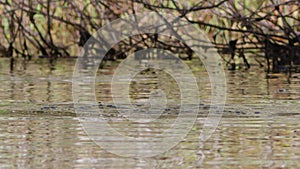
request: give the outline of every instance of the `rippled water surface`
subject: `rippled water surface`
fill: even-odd
[[[83,129],[74,110],[72,95],[72,76],[76,59],[60,59],[51,63],[48,59],[38,59],[25,62],[20,59],[16,61],[14,69],[10,69],[10,63],[8,59],[0,58],[0,168],[156,168],[294,168],[300,168],[300,111],[299,107],[300,75],[294,73],[288,82],[286,74],[272,74],[268,80],[262,68],[253,67],[248,71],[226,72],[227,86],[227,100],[222,120],[213,135],[205,142],[200,142],[199,136],[208,112],[211,95],[210,85],[208,76],[200,62],[186,62],[190,67],[198,81],[201,103],[197,118],[191,130],[181,142],[171,149],[157,156],[144,158],[134,158],[118,156],[105,150],[93,142]],[[113,63],[108,62],[104,68],[98,71],[95,88],[97,103],[101,114],[116,131],[129,136],[144,135],[151,138],[151,134],[169,129],[175,121],[179,110],[177,105],[180,101],[180,91],[176,82],[170,75],[156,70],[148,69],[135,76],[130,85],[130,98],[137,107],[147,107],[147,100],[153,89],[160,89],[164,91],[168,100],[167,107],[162,115],[159,122],[148,125],[139,124],[127,120],[115,109],[111,95],[110,81],[119,62]],[[151,151],[144,147],[135,147],[139,151]],[[116,144],[116,149],[127,151],[126,147],[121,147]],[[177,64],[170,61],[170,64]],[[185,118],[189,118],[189,114]]]

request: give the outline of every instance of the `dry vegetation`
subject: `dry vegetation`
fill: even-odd
[[[128,1],[118,0],[101,1],[95,0],[78,0],[74,1],[70,0],[59,1],[55,0],[2,0],[0,3],[0,13],[2,17],[0,25],[0,55],[11,57],[16,57],[20,56],[29,59],[33,56],[42,56],[65,57],[78,55],[80,48],[92,34],[104,25],[120,17],[137,12],[151,11],[172,13],[176,16],[183,18],[207,32],[211,40],[223,55],[224,61],[230,65],[231,69],[235,69],[235,61],[238,55],[243,61],[247,69],[250,68],[249,58],[253,58],[259,65],[267,65],[268,71],[270,71],[270,66],[274,70],[279,65],[295,65],[300,64],[300,52],[299,48],[300,36],[300,14],[299,10],[300,2],[297,0],[258,0],[254,1],[238,0],[204,0],[200,1],[168,0],[164,1],[142,0],[132,0]],[[120,58],[124,58],[123,52],[133,48],[138,49],[147,47],[147,44],[152,41],[155,35],[146,35],[142,37],[134,37],[122,42],[118,48],[111,52],[111,59]],[[186,54],[183,58],[192,59],[192,51],[184,44],[171,41],[167,43],[157,43],[159,47],[170,50],[174,52]],[[166,40],[163,38],[155,38],[158,42]]]

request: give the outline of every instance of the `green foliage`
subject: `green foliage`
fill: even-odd
[[[36,8],[36,10],[40,12],[41,10],[42,12],[42,8],[43,8],[41,4],[38,4]]]
[[[9,28],[9,23],[8,18],[4,17],[5,18],[2,18],[4,29],[6,32]]]

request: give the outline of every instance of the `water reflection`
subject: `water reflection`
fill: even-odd
[[[298,75],[294,74],[289,83],[285,75],[275,74],[273,78],[267,79],[263,71],[247,72],[239,71],[226,73],[228,83],[228,99],[223,118],[216,131],[209,140],[203,143],[199,142],[199,135],[207,114],[207,108],[201,109],[195,125],[183,141],[170,150],[158,156],[149,158],[126,158],[117,156],[106,151],[92,142],[82,128],[74,114],[66,114],[66,112],[73,112],[72,105],[71,85],[75,59],[63,59],[52,62],[46,59],[33,60],[29,62],[16,59],[14,69],[10,69],[10,59],[0,58],[0,165],[4,168],[149,168],[282,168],[300,168],[300,131],[299,92],[300,88]],[[110,105],[112,101],[109,80],[112,76],[118,63],[108,63],[104,69],[98,71],[97,85],[96,90],[98,100]],[[142,134],[147,135],[150,130],[159,132],[170,125],[154,125],[150,128],[135,129],[133,125],[114,115],[113,107],[106,107],[108,117],[111,125],[121,132],[128,132],[127,135]],[[146,80],[138,81],[144,76],[137,76],[131,87],[131,99],[144,99],[152,88],[157,88],[158,80],[151,73]],[[207,73],[196,64],[188,63],[199,80],[200,95],[202,103],[210,103],[210,85]],[[172,99],[178,97],[178,87],[170,80],[164,88]],[[177,113],[175,108],[169,108],[164,115],[165,121],[172,122]],[[139,147],[140,151],[145,151],[146,147]],[[245,106],[233,106],[242,104]]]
[[[11,73],[9,67],[10,60],[5,58],[1,58],[0,65],[0,80],[1,89],[0,101],[5,102],[9,101],[14,102],[51,102],[55,103],[60,102],[72,102],[71,93],[71,85],[74,65],[76,60],[74,59],[62,59],[55,61],[50,61],[47,59],[41,59],[29,61],[15,60],[14,69]],[[300,89],[298,76],[293,74],[289,84],[286,75],[273,75],[277,78],[266,79],[266,75],[262,69],[261,70],[245,71],[226,72],[227,76],[228,97],[227,102],[232,104],[241,103],[270,103],[274,100],[299,100],[300,94],[299,96]],[[111,64],[104,67],[106,68],[98,71],[98,81],[96,90],[98,99],[100,101],[111,101],[110,96],[110,87],[109,80],[113,74],[118,63]],[[192,69],[198,79],[201,97],[202,101],[209,102],[210,94],[210,86],[208,74],[206,73],[204,68],[199,68],[200,63],[187,62]],[[138,93],[137,90],[143,90],[146,86],[142,78],[138,77],[140,81],[136,86],[136,88],[131,88],[134,93]],[[166,80],[166,84],[164,86],[170,86],[178,88],[172,81]],[[172,96],[174,99],[178,94],[178,90],[172,90]],[[154,82],[149,80],[149,85]],[[89,64],[87,62],[87,69]],[[150,77],[151,79],[151,75],[146,75]],[[139,86],[144,85],[143,88]],[[164,78],[169,79],[169,77]],[[155,85],[150,87],[155,87]]]

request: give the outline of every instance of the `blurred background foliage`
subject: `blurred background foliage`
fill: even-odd
[[[100,28],[104,25],[118,18],[138,12],[144,12],[149,11],[170,13],[184,19],[205,31],[212,42],[218,49],[226,63],[234,67],[236,62],[235,55],[240,56],[248,69],[250,66],[248,59],[250,58],[262,66],[266,63],[269,71],[271,64],[282,65],[300,64],[300,52],[299,47],[300,37],[300,17],[299,10],[300,2],[297,0],[257,0],[253,1],[239,0],[203,0],[199,1],[193,0],[186,1],[182,0],[128,0],[130,1],[118,0],[101,1],[95,0],[18,0],[4,0],[0,2],[0,13],[2,17],[0,24],[0,56],[13,57],[22,57],[26,59],[40,56],[49,57],[67,57],[76,56],[88,38]],[[126,42],[123,42],[123,47],[116,48],[116,51],[125,51],[132,47],[132,42],[140,44],[133,44],[139,48],[147,46],[147,38],[152,39],[151,35],[148,35],[140,41],[130,39]],[[178,44],[175,48],[183,50],[177,52],[185,54],[191,60],[191,51],[184,49],[184,44]],[[124,58],[124,56],[113,51],[110,59]],[[170,42],[165,44],[164,49],[173,49],[174,43]]]

